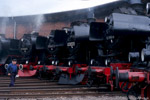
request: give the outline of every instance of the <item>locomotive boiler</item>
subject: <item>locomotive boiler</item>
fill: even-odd
[[[59,63],[65,62],[65,58],[66,59],[68,54],[67,53],[66,47],[66,43],[68,36],[68,35],[65,30],[52,30],[49,36],[47,46],[48,54],[49,52],[50,56],[49,58],[51,62],[51,64],[55,65],[59,65]]]
[[[14,58],[13,57],[15,58],[15,56],[20,56],[20,53],[18,48],[19,44],[19,40],[15,39],[10,39],[5,37],[5,35],[1,34],[0,37],[0,56],[1,54],[0,60],[0,64],[3,64],[10,63],[10,60]]]
[[[108,63],[109,62],[122,62],[120,61],[127,62],[132,62],[132,60],[137,60],[139,59],[141,50],[145,47],[145,45],[144,41],[148,38],[150,29],[149,28],[149,23],[150,21],[148,17],[143,16],[131,15],[116,13],[111,13],[113,14],[109,17],[106,17],[105,19],[105,23],[99,23],[97,22],[91,23],[90,36],[90,40],[93,41],[99,42],[103,51],[103,53],[102,57],[107,60],[105,62],[106,66]],[[138,19],[138,23],[137,21]],[[100,54],[99,56],[101,56]],[[102,43],[103,42],[105,43]]]
[[[24,36],[20,39],[19,46],[19,50],[23,56],[23,58],[22,58],[20,63],[25,64],[25,63],[27,64],[29,63],[44,64],[44,62],[46,55],[45,56],[46,51],[46,47],[47,37],[42,36],[38,36],[40,35],[36,32],[32,32],[31,34],[24,34]]]
[[[70,28],[63,28],[63,30],[53,30],[49,36],[49,40],[48,49],[49,53],[53,55],[53,59],[57,59],[56,62],[56,63],[59,62],[59,63],[63,61],[63,62],[67,62],[65,63],[67,66],[71,66],[74,63],[88,63],[88,51],[87,45],[88,47],[89,29],[89,24],[85,22],[82,22],[78,21],[76,22],[72,22]],[[63,59],[58,59],[58,58],[62,58]]]
[[[5,74],[6,70],[5,69],[7,68],[7,64],[12,62],[10,61],[15,58],[20,58],[21,57],[21,53],[19,51],[19,47],[18,49],[19,45],[19,40],[15,39],[6,38],[4,34],[0,34],[0,68],[1,74]]]
[[[19,66],[20,72],[19,70],[20,76],[26,77],[33,76],[39,72],[39,70],[34,70],[32,66],[35,65],[41,64],[45,64],[46,62],[47,54],[46,49],[47,51],[47,46],[46,44],[48,40],[48,38],[43,36],[40,36],[38,32],[31,32],[33,33],[26,34],[25,33],[21,39],[20,38],[19,45],[19,50],[22,56],[22,58],[17,60],[20,65]]]

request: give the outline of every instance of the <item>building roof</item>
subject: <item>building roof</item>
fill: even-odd
[[[41,14],[33,15],[22,16],[10,17],[0,17],[0,19],[1,23],[4,19],[5,22],[5,20],[9,22],[10,23],[14,21],[16,21],[18,23],[23,23],[34,22],[32,23],[39,21],[37,20],[42,20],[46,22],[57,22],[55,21],[63,22],[67,22],[79,20],[85,20],[87,18],[88,12],[89,14],[89,8],[86,8],[85,9],[81,9],[69,11],[54,13]],[[90,8],[90,9],[94,9],[95,18],[103,18],[105,16],[109,15],[112,11],[114,9],[127,4],[126,2],[120,1],[116,1],[118,2],[114,2],[106,4],[93,7]]]

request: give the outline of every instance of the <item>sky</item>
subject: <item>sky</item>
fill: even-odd
[[[95,6],[105,4],[111,2],[118,1],[116,0],[0,0],[0,16],[8,17],[17,16],[31,15],[40,14],[52,13],[66,11],[79,9],[92,7]]]

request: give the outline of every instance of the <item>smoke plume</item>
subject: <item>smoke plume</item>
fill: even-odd
[[[40,31],[40,28],[42,24],[45,20],[44,15],[39,15],[35,16],[33,24],[34,24],[34,26],[33,30],[37,32]]]

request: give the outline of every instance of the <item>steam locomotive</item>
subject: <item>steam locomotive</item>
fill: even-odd
[[[148,2],[146,9],[147,14],[143,15],[140,11],[142,10],[124,9],[120,8],[119,12],[115,10],[107,17],[105,18],[105,22],[98,22],[93,18],[88,19],[87,22],[76,21],[71,23],[70,27],[66,27],[61,30],[52,30],[48,38],[40,35],[36,32],[29,34],[25,34],[20,40],[8,39],[2,36],[0,40],[0,46],[4,49],[0,49],[1,57],[1,64],[5,64],[7,62],[2,61],[8,55],[12,54],[22,56],[18,61],[21,65],[19,65],[19,69],[23,71],[19,73],[27,73],[29,74],[24,76],[31,76],[38,73],[40,78],[43,76],[46,76],[54,80],[57,79],[59,84],[85,84],[91,87],[94,83],[100,86],[102,84],[110,85],[109,86],[112,91],[115,88],[120,88],[122,91],[127,93],[128,98],[131,93],[137,97],[141,94],[141,97],[150,97],[150,61],[149,63],[150,55],[150,18],[148,17],[150,10],[150,5]],[[10,47],[13,45],[10,43],[16,44],[15,47]]]
[[[24,35],[20,40],[16,39],[8,39],[3,35],[1,35],[0,42],[1,48],[0,52],[1,56],[0,62],[2,70],[0,71],[5,72],[6,72],[5,69],[7,69],[8,63],[11,63],[11,60],[15,58],[16,60],[17,58],[18,66],[21,71],[19,71],[20,76],[31,76],[35,74],[37,72],[35,71],[30,71],[30,65],[43,64],[45,63],[46,55],[47,51],[46,44],[48,40],[47,37],[41,36],[36,32],[32,32],[31,34],[24,34]],[[23,70],[24,69],[26,70]]]
[[[29,76],[33,76],[38,72],[40,71],[38,70],[32,70],[34,69],[30,66],[41,64],[45,64],[46,63],[46,59],[48,54],[47,53],[47,44],[48,38],[43,36],[40,36],[38,32],[34,32],[33,30],[33,32],[28,34],[24,34],[24,36],[20,39],[19,44],[19,50],[22,56],[23,56],[22,58],[17,60],[20,65],[18,65],[20,70],[21,70],[20,72],[20,76],[24,76],[22,77]]]
[[[24,34],[24,36],[20,39],[19,44],[19,50],[23,56],[24,59],[20,59],[25,62],[19,62],[24,64],[26,63],[33,62],[35,63],[36,61],[36,65],[38,63],[44,64],[44,60],[46,53],[46,45],[47,47],[46,42],[48,41],[47,37],[42,36],[38,36],[40,35],[36,32],[32,32],[31,34]]]
[[[0,56],[1,54],[0,61],[0,68],[1,74],[4,74],[6,72],[5,69],[7,66],[8,65],[4,65],[9,63],[10,63],[10,62],[13,58],[17,58],[21,56],[19,51],[18,48],[19,44],[18,46],[19,42],[20,41],[16,39],[12,39],[6,38],[4,34],[0,34]],[[15,45],[12,44],[17,44]]]

